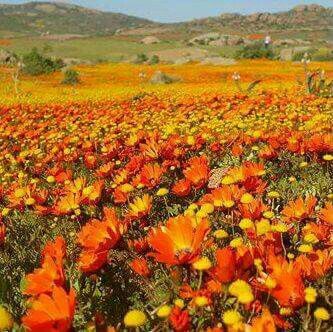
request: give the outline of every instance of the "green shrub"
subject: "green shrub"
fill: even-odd
[[[135,61],[135,63],[140,64],[141,64],[148,61],[149,59],[146,54],[142,53],[141,54],[137,54]]]
[[[69,69],[64,72],[64,78],[62,82],[62,84],[69,85],[75,85],[79,83],[79,73],[77,71],[70,69]]]
[[[260,43],[255,43],[257,44],[243,46],[243,48],[237,51],[235,55],[237,59],[255,59],[262,58],[273,59],[275,55],[271,47],[266,48]]]
[[[154,55],[150,58],[149,63],[150,65],[154,65],[159,63],[160,61],[159,57],[156,55]]]
[[[333,50],[331,49],[326,48],[322,48],[315,51],[312,56],[313,61],[333,61]]]
[[[48,74],[61,69],[64,65],[62,60],[60,59],[53,60],[40,54],[36,48],[35,48],[29,53],[24,55],[23,58],[23,72],[27,74],[35,76],[43,74]]]

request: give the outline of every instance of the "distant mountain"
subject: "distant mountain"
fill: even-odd
[[[17,5],[0,4],[0,36],[13,34],[28,35],[54,34],[89,35],[103,35],[121,31],[121,34],[135,32],[140,35],[155,34],[159,32],[170,32],[180,39],[185,35],[208,32],[249,33],[262,33],[268,31],[304,30],[326,30],[333,35],[333,9],[317,5],[300,5],[286,12],[272,13],[257,13],[248,15],[234,14],[221,14],[220,16],[198,19],[186,22],[171,24],[156,23],[145,19],[118,13],[105,12],[66,3],[54,2],[31,2]]]
[[[333,28],[333,8],[328,8],[315,4],[310,5],[300,5],[288,11],[275,13],[256,13],[248,15],[234,14],[222,14],[219,16],[200,19],[195,20],[178,24],[178,26],[189,29],[204,30],[210,30],[229,29],[242,32],[262,32],[266,30],[273,31],[271,30],[300,29],[311,29],[318,30],[322,29]]]
[[[58,2],[31,2],[17,5],[0,4],[0,31],[19,34],[30,35],[35,35],[44,33],[55,34],[81,34],[86,35],[107,34],[115,32],[117,29],[138,27],[144,25],[148,25],[152,23],[151,21],[118,13],[104,12],[75,5]]]

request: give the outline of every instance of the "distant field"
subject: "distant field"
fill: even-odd
[[[139,53],[148,53],[168,49],[177,48],[182,46],[181,42],[173,41],[167,42],[167,41],[152,45],[145,45],[134,41],[117,39],[110,37],[92,37],[90,38],[74,39],[63,41],[55,41],[45,40],[38,38],[22,38],[12,39],[10,45],[6,47],[8,49],[20,55],[25,53],[34,47],[37,47],[40,51],[45,47],[49,48],[48,55],[50,55],[65,58],[76,58],[89,61],[115,61],[126,60]]]

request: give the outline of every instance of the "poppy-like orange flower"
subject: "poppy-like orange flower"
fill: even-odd
[[[61,197],[57,203],[54,208],[54,213],[58,215],[63,215],[71,213],[80,207],[81,200],[81,196],[78,194],[70,193],[65,196]]]
[[[156,163],[152,164],[146,164],[143,168],[141,172],[140,182],[150,189],[155,187],[160,183],[160,179],[163,174],[163,169]]]
[[[43,255],[42,264],[41,268],[37,269],[32,273],[26,276],[23,285],[24,285],[23,294],[36,296],[42,293],[51,293],[54,286],[62,286],[65,280],[63,268],[63,259],[66,253],[65,250],[65,242],[62,237],[58,237],[54,242],[49,242],[45,247],[42,254]]]
[[[194,228],[191,218],[187,216],[176,216],[178,217],[168,219],[166,226],[162,226],[151,231],[148,237],[148,242],[155,252],[149,254],[152,256],[159,262],[178,265],[192,263],[197,258],[201,251],[201,246],[204,239],[209,230],[208,220],[204,219]]]
[[[281,256],[277,256],[271,253],[268,258],[268,268],[270,275],[276,282],[276,287],[270,290],[272,296],[278,301],[281,306],[285,307],[298,308],[304,304],[304,296],[305,287],[301,275],[301,270],[296,264],[291,262],[289,263]]]
[[[262,315],[253,319],[252,322],[250,331],[257,332],[276,332],[277,330],[274,320],[273,316],[267,308],[263,308]]]
[[[108,251],[114,247],[121,237],[125,230],[124,226],[120,220],[118,219],[114,210],[108,208],[104,208],[104,217],[102,221],[94,219],[87,223],[78,234],[78,243],[84,248],[79,258],[79,265],[82,271],[87,272],[92,272],[97,270],[103,266],[107,261]]]
[[[190,316],[187,310],[181,310],[179,307],[175,306],[172,310],[170,315],[169,317],[169,321],[174,331],[179,332],[183,332],[190,331]]]
[[[310,253],[306,255],[303,254],[297,257],[295,261],[295,265],[301,270],[303,275],[310,280],[316,280],[324,276],[333,266],[333,251],[326,249],[324,250],[318,250]]]
[[[316,198],[312,196],[308,196],[304,201],[302,197],[300,197],[294,201],[289,202],[284,208],[282,211],[282,215],[284,216],[285,221],[289,222],[300,221],[304,220],[306,218],[310,217],[314,210],[314,208],[317,202]]]
[[[183,197],[188,196],[191,190],[191,183],[189,180],[185,179],[181,179],[173,185],[172,190],[172,191],[176,196],[181,197]]]
[[[151,209],[152,205],[152,197],[147,194],[145,194],[142,198],[140,197],[135,198],[133,202],[129,204],[130,211],[129,212],[129,217],[132,218],[138,219],[148,215]]]
[[[48,331],[51,332],[66,332],[71,331],[75,308],[75,292],[71,289],[68,295],[62,287],[55,287],[53,290],[51,295],[42,294],[36,299],[32,299],[31,305],[26,314],[22,319],[22,322],[27,331],[36,332]]]
[[[146,260],[142,258],[137,258],[135,259],[129,263],[130,266],[133,271],[142,276],[147,277],[151,274],[151,272],[149,268]]]
[[[4,244],[6,236],[6,228],[5,224],[1,221],[1,218],[0,220],[0,246]]]
[[[324,221],[333,226],[333,204],[328,202],[327,202],[325,206],[320,212],[320,218],[323,222]]]
[[[231,248],[224,248],[222,249],[218,249],[216,252],[216,261],[217,261],[216,265],[212,270],[212,274],[218,281],[222,283],[226,283],[230,282],[235,278],[236,274],[236,255],[235,251]]]
[[[239,203],[238,208],[243,218],[248,218],[252,220],[259,220],[262,216],[263,212],[267,211],[268,207],[259,199],[254,199],[248,204],[240,204]]]
[[[208,161],[206,157],[204,156],[200,156],[202,157],[194,157],[189,160],[189,164],[190,166],[183,171],[184,174],[186,178],[187,179],[191,182],[196,189],[198,189],[202,188],[209,178],[209,170]]]

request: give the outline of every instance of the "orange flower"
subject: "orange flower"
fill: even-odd
[[[309,217],[312,213],[317,202],[316,198],[312,196],[308,196],[304,201],[300,196],[296,201],[289,202],[287,206],[283,209],[282,214],[284,215],[284,219],[289,222],[300,221],[304,219]]]
[[[185,332],[190,331],[190,318],[189,314],[187,310],[181,310],[179,307],[175,306],[172,310],[170,315],[169,318],[170,323],[174,331],[179,332]]]
[[[106,263],[108,251],[116,245],[124,231],[124,227],[117,217],[114,209],[104,208],[104,217],[102,221],[94,219],[87,223],[78,234],[78,243],[84,248],[79,259],[79,264],[82,271],[87,272],[92,272],[97,270]]]
[[[320,214],[320,219],[324,221],[333,226],[333,204],[328,202],[327,201],[325,208],[321,209]]]
[[[215,268],[213,268],[212,273],[213,276],[217,278],[218,281],[222,283],[226,283],[230,282],[235,278],[236,274],[236,255],[234,251],[230,248],[224,248],[222,249],[218,249],[216,252],[216,259],[217,263]]]
[[[71,213],[80,207],[81,199],[80,195],[78,194],[70,193],[65,196],[60,198],[55,207],[54,208],[54,213],[58,215],[63,215]]]
[[[191,263],[199,256],[201,249],[201,245],[205,237],[209,230],[208,221],[203,219],[196,228],[193,225],[190,217],[179,216],[174,218],[170,218],[165,226],[160,227],[151,231],[148,238],[148,241],[150,245],[156,252],[150,254],[158,261],[168,264],[186,264]]]
[[[32,273],[26,276],[24,281],[24,285],[23,294],[36,296],[42,293],[51,293],[54,286],[62,286],[65,280],[63,268],[63,259],[65,255],[65,242],[63,238],[59,237],[53,242],[50,242],[46,245],[42,254],[43,255],[42,266],[41,268],[37,269]]]
[[[208,181],[209,177],[209,170],[207,157],[203,156],[201,157],[194,157],[189,160],[189,164],[190,166],[183,171],[184,174],[186,178],[187,179],[191,182],[196,189],[198,189],[202,188],[204,184]]]
[[[129,204],[130,209],[129,213],[129,217],[138,219],[143,217],[149,214],[150,211],[152,206],[152,197],[151,197],[147,194],[145,194],[142,198],[140,197],[135,198],[133,202]]]
[[[131,262],[129,264],[133,271],[142,276],[147,277],[149,276],[151,272],[149,268],[146,260],[142,258],[139,258],[135,259]]]
[[[297,257],[295,261],[295,265],[301,270],[303,275],[310,280],[316,280],[324,276],[333,266],[333,260],[332,251],[328,250],[318,250],[306,255],[301,255]]]
[[[160,179],[163,174],[163,171],[159,164],[155,163],[156,164],[146,164],[143,168],[141,172],[141,176],[140,181],[143,184],[148,188],[153,188],[159,184],[160,183]]]
[[[36,300],[32,300],[31,307],[27,312],[27,313],[22,319],[23,324],[28,331],[35,332],[49,331],[50,332],[67,332],[71,330],[75,307],[75,292],[71,289],[68,295],[61,287],[55,287],[53,290],[51,295],[41,294]]]
[[[281,306],[286,307],[297,308],[303,305],[304,301],[304,289],[305,289],[303,281],[301,277],[301,271],[299,267],[294,263],[288,263],[283,257],[270,254],[268,261],[268,270],[270,271],[270,275],[276,282],[276,287],[270,291],[272,296],[278,301]]]
[[[258,332],[275,332],[277,331],[273,317],[267,308],[263,308],[263,312],[261,316],[262,317],[257,317],[252,320],[252,329],[249,331]]]
[[[0,246],[2,246],[4,244],[6,236],[6,227],[5,225],[1,220],[0,218]]]
[[[182,197],[188,196],[191,190],[191,185],[190,181],[186,179],[182,179],[175,183],[172,188],[172,192],[177,196]]]

